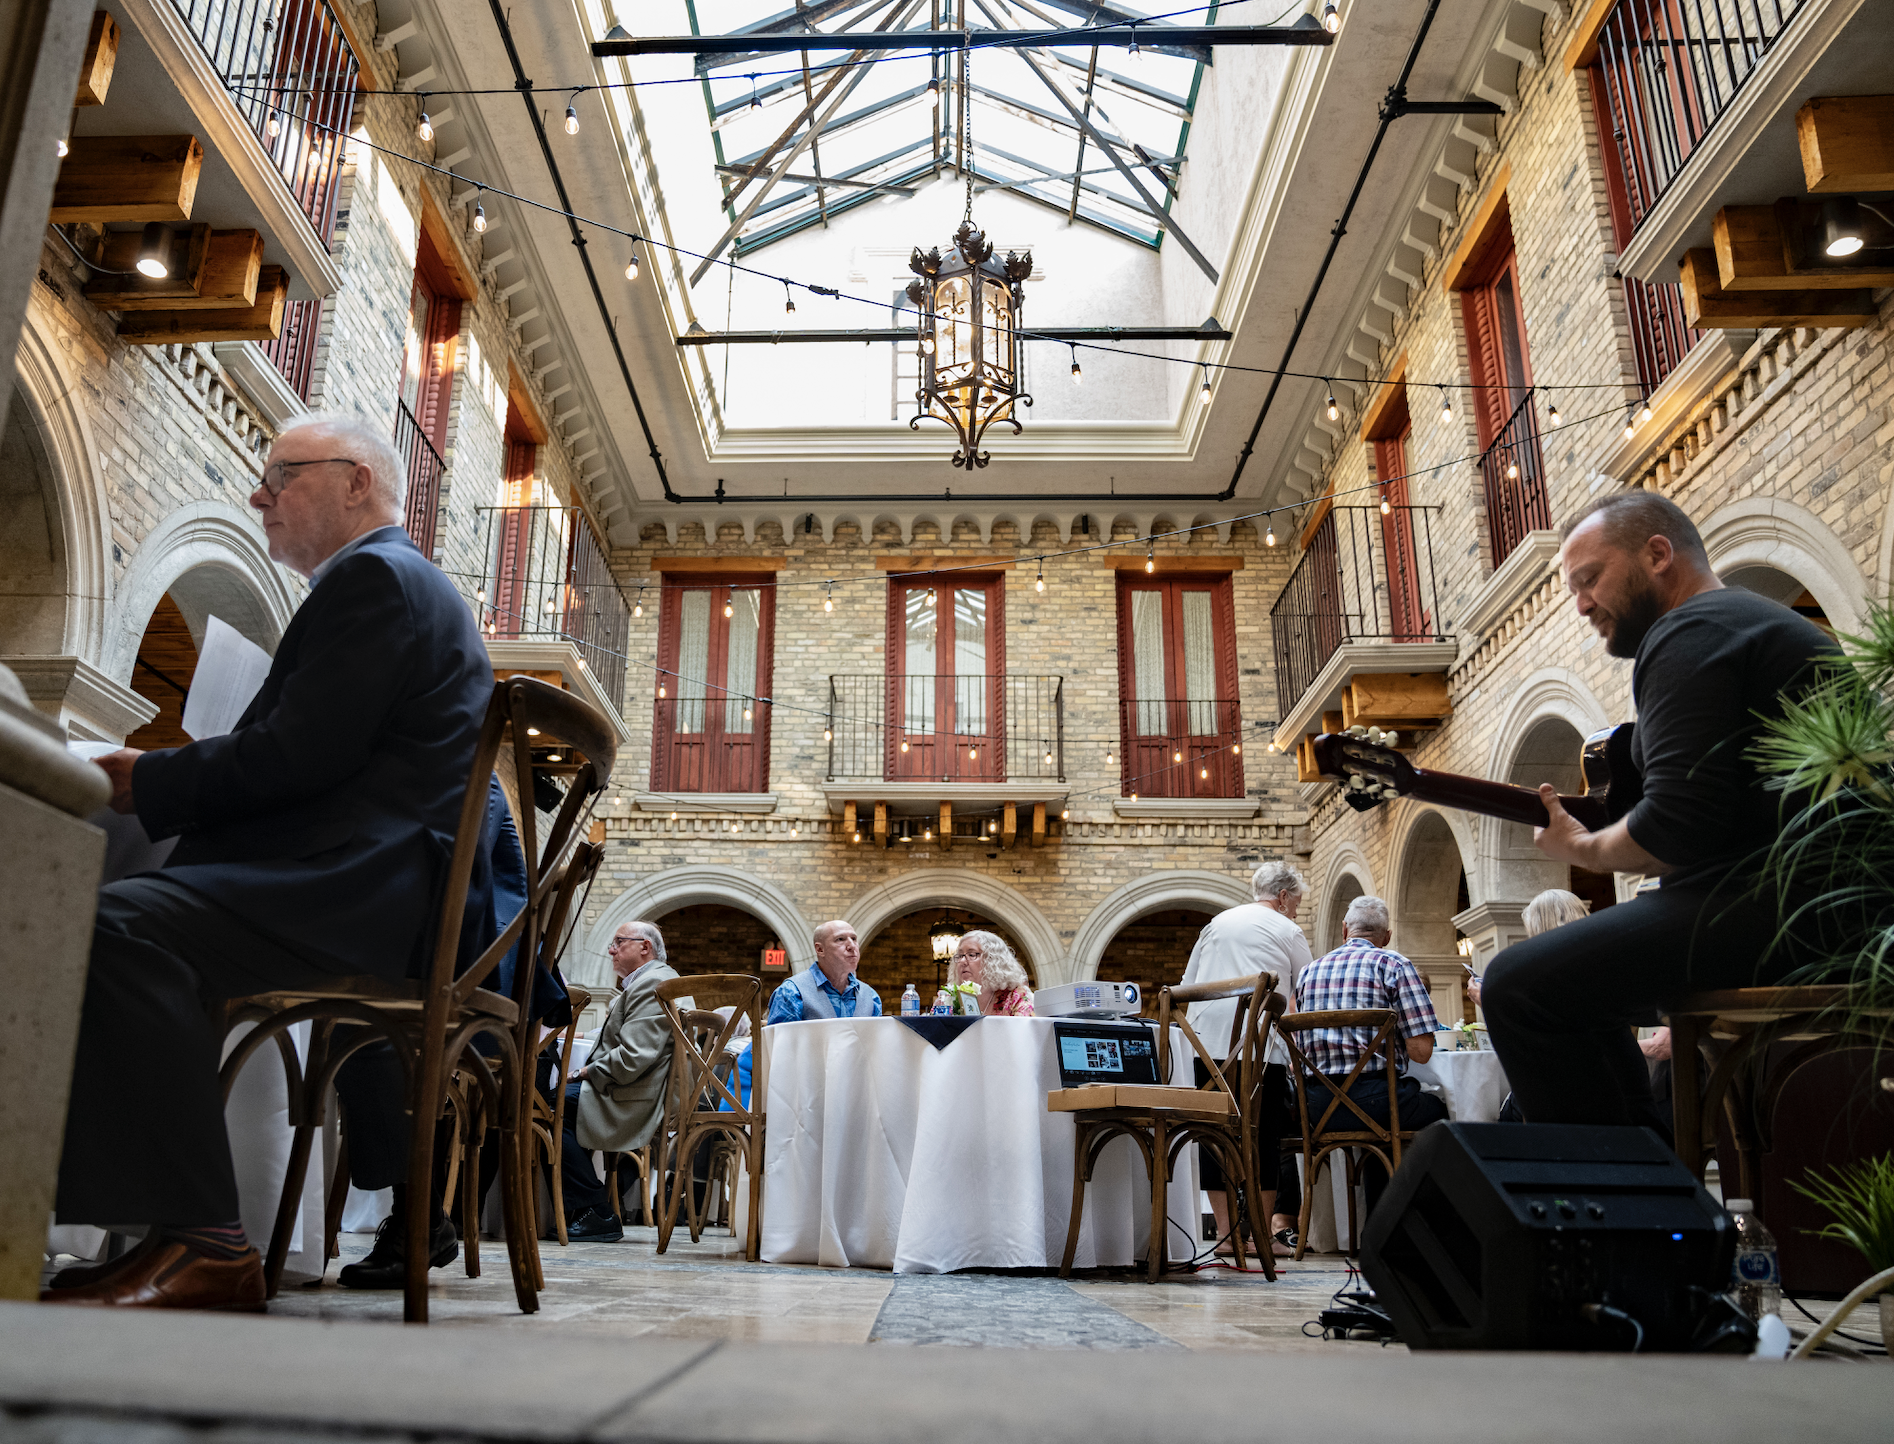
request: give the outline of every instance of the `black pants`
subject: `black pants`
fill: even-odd
[[[1424,1093],[1417,1079],[1402,1076],[1396,1086],[1401,1132],[1416,1131],[1448,1117],[1448,1108],[1439,1094]],[[1390,1124],[1390,1101],[1385,1072],[1359,1077],[1346,1093],[1372,1120],[1383,1125]],[[1369,1216],[1391,1180],[1376,1154],[1364,1153],[1359,1175],[1362,1183]],[[1331,1090],[1317,1083],[1309,1086],[1308,1108],[1311,1128],[1318,1123],[1334,1096]],[[1361,1119],[1345,1104],[1340,1104],[1328,1121],[1328,1129],[1339,1131],[1359,1131]],[[1329,1167],[1336,1166],[1332,1156]]]
[[[565,1212],[569,1222],[590,1209],[605,1217],[611,1213],[608,1187],[593,1164],[592,1151],[583,1147],[575,1137],[580,1093],[583,1087],[583,1080],[575,1079],[568,1082],[561,1148],[562,1185]]]
[[[1279,1192],[1277,1155],[1279,1140],[1295,1130],[1291,1091],[1285,1065],[1270,1063],[1263,1066],[1253,1105],[1255,1115],[1259,1176],[1257,1183],[1259,1191],[1275,1190]],[[1206,1192],[1228,1191],[1227,1179],[1217,1156],[1208,1147],[1200,1147],[1198,1153],[1199,1181]],[[1210,1074],[1201,1059],[1192,1059],[1197,1087],[1208,1084]],[[1226,1073],[1226,1080],[1235,1088],[1236,1084]],[[1276,1212],[1283,1212],[1279,1198]]]
[[[163,876],[148,874],[109,884],[100,891],[60,1166],[56,1211],[61,1223],[197,1226],[235,1221],[240,1212],[219,1080],[222,1037],[210,1021],[206,1006],[230,998],[321,981],[335,974],[258,932],[215,902]]]
[[[1671,1125],[1654,1104],[1647,1061],[1637,1047],[1632,1027],[1654,1007],[1689,991],[1747,986],[1757,983],[1757,962],[1777,931],[1775,905],[1698,891],[1659,889],[1509,947],[1488,967],[1481,1001],[1493,1042],[1526,1119],[1531,1122],[1650,1126],[1668,1138]]]

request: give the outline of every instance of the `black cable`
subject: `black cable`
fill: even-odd
[[[1838,1328],[1830,1331],[1831,1336],[1839,1337],[1864,1346],[1870,1351],[1889,1352],[1886,1341],[1869,1340],[1846,1332]],[[1807,1319],[1818,1326],[1824,1322],[1811,1313],[1796,1297],[1784,1291],[1783,1296]]]

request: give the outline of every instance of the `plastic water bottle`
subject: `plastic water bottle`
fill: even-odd
[[[1753,1201],[1746,1199],[1730,1199],[1724,1206],[1737,1220],[1737,1240],[1731,1290],[1733,1299],[1750,1318],[1759,1321],[1769,1315],[1779,1315],[1781,1298],[1779,1266],[1776,1240],[1754,1211]]]
[[[948,994],[944,989],[937,992],[931,1011],[935,1015],[948,1015],[951,1011],[951,1006]]]
[[[920,998],[915,985],[910,982],[906,987],[900,999],[900,1012],[902,1017],[914,1017],[920,1015]]]

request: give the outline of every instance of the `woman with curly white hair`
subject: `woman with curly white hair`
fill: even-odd
[[[1034,1016],[1033,995],[1027,984],[1027,974],[1009,945],[993,932],[975,929],[963,935],[952,961],[950,981],[976,983],[980,989],[978,1000],[982,1016]]]

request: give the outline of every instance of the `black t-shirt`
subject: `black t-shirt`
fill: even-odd
[[[1633,663],[1632,696],[1638,710],[1631,754],[1643,777],[1643,798],[1626,817],[1634,841],[1674,869],[1663,878],[1665,887],[1713,885],[1773,843],[1780,830],[1782,794],[1767,789],[1745,753],[1760,729],[1759,717],[1780,716],[1783,692],[1793,694],[1815,679],[1814,659],[1838,650],[1824,632],[1789,609],[1752,592],[1734,587],[1697,595],[1661,617],[1646,634]]]

